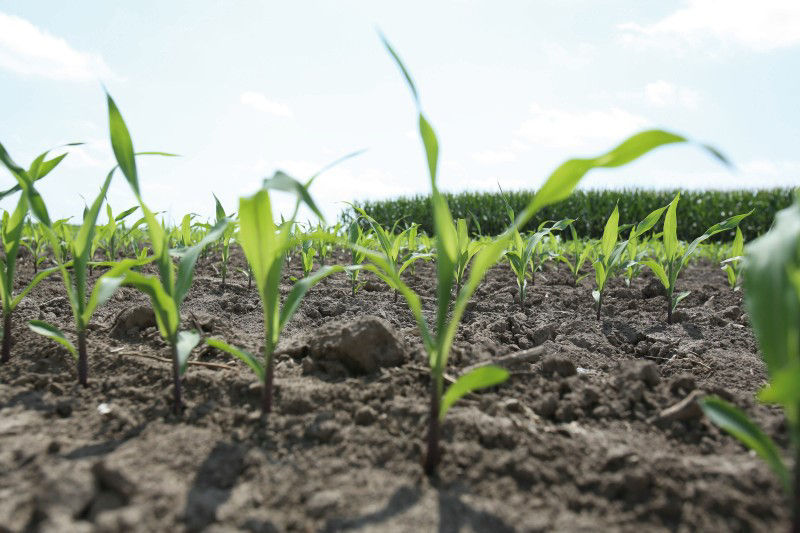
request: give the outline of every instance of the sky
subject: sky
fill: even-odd
[[[123,113],[137,151],[158,150],[180,154],[180,158],[140,158],[140,179],[145,202],[174,221],[189,212],[213,216],[213,191],[229,212],[236,211],[239,197],[256,192],[262,180],[280,169],[302,180],[344,154],[363,149],[367,151],[322,175],[310,190],[330,222],[352,201],[428,193],[429,186],[412,97],[377,35],[380,29],[392,43],[415,78],[424,111],[437,132],[440,145],[440,188],[446,191],[536,189],[565,158],[602,154],[632,133],[657,126],[715,146],[732,160],[736,170],[730,171],[693,145],[665,147],[624,168],[592,172],[581,185],[585,188],[649,188],[728,189],[800,185],[800,0],[684,0],[652,2],[633,0],[484,1],[460,0],[387,2],[363,1],[241,1],[31,2],[0,0],[0,142],[23,167],[41,152],[68,142],[83,141],[39,187],[54,217],[80,217],[85,200],[91,203],[114,161],[109,142],[104,85]],[[127,182],[118,174],[107,196],[116,213],[136,203]],[[288,211],[292,200],[284,195],[276,200],[277,209]],[[13,184],[13,178],[3,168],[0,183]],[[6,199],[0,206],[10,210],[15,200]]]

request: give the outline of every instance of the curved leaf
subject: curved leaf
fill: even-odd
[[[226,343],[219,339],[211,338],[206,340],[206,344],[231,355],[239,359],[252,369],[259,381],[263,383],[265,379],[265,372],[264,367],[259,358],[249,352]]]
[[[778,477],[786,493],[791,495],[791,485],[789,473],[781,458],[777,448],[772,440],[739,409],[718,397],[711,396],[701,400],[701,407],[710,420],[754,451],[766,462]]]
[[[31,320],[28,325],[31,330],[39,334],[49,338],[65,347],[76,360],[79,357],[76,349],[72,343],[60,329],[46,322],[38,320]]]
[[[480,389],[497,385],[507,380],[509,376],[508,371],[498,366],[490,365],[477,368],[466,374],[459,377],[447,390],[442,398],[439,411],[439,419],[443,420],[448,410],[458,399],[471,392]]]

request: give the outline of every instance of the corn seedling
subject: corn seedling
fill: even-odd
[[[232,220],[233,214],[229,215],[225,213],[224,209],[216,195],[213,195],[215,202],[215,214],[216,218],[215,223],[218,224],[227,219],[231,221],[225,229],[220,239],[221,253],[221,284],[223,291],[226,286],[226,281],[228,268],[230,257],[230,247],[236,228],[236,223]]]
[[[367,254],[372,264],[365,265],[404,296],[418,325],[431,369],[431,400],[424,470],[430,475],[434,473],[441,459],[440,441],[440,423],[453,403],[466,394],[478,388],[499,384],[507,379],[508,372],[490,365],[463,375],[443,394],[443,374],[457,328],[469,300],[490,267],[500,259],[511,237],[511,232],[521,227],[543,207],[556,203],[568,197],[586,173],[593,168],[618,167],[634,160],[657,147],[669,144],[687,142],[686,138],[661,130],[650,130],[634,135],[610,151],[595,158],[571,159],[559,166],[538,190],[532,200],[517,218],[512,228],[485,246],[475,257],[467,279],[457,296],[451,313],[449,307],[453,287],[457,247],[456,227],[446,201],[437,188],[438,141],[432,127],[422,112],[418,92],[406,68],[389,43],[382,37],[385,46],[403,74],[417,107],[420,136],[425,150],[427,166],[431,182],[431,206],[434,221],[437,271],[437,302],[435,327],[431,330],[423,313],[419,296],[404,284],[386,256],[369,250]],[[706,147],[713,155],[725,161],[716,150]]]
[[[410,228],[398,234],[393,232],[399,222],[396,223],[394,228],[390,231],[385,230],[379,223],[360,208],[352,206],[370,226],[378,242],[383,256],[389,267],[396,275],[398,280],[403,272],[417,261],[421,259],[427,259],[431,258],[431,254],[411,253],[405,255],[401,255],[403,243]],[[394,300],[397,301],[398,295],[398,288],[392,287],[394,290]],[[453,268],[457,270],[457,265],[454,263]]]
[[[349,247],[351,254],[351,266],[358,266],[362,264],[367,257],[362,250],[367,248],[366,238],[360,224],[358,218],[350,223],[347,234]],[[359,282],[360,268],[353,268],[346,271],[351,284],[352,296],[355,296],[358,290],[363,286],[365,282]]]
[[[784,409],[794,457],[792,474],[787,467],[775,443],[738,408],[715,396],[705,398],[701,403],[706,415],[714,422],[764,459],[777,476],[790,504],[792,512],[792,531],[800,531],[800,198],[792,206],[779,212],[772,229],[746,247],[744,274],[744,297],[750,320],[769,374],[769,383],[759,392],[760,401],[779,405]]]
[[[17,185],[2,193],[1,197],[20,191],[22,192],[13,213],[4,212],[2,219],[2,242],[5,256],[0,262],[0,293],[3,309],[2,350],[0,354],[0,362],[5,363],[9,361],[12,337],[12,314],[24,296],[46,277],[56,272],[58,268],[51,268],[37,273],[31,281],[15,296],[14,289],[17,256],[21,245],[26,216],[30,210],[41,223],[50,224],[50,219],[43,200],[34,186],[35,181],[43,178],[57,166],[66,156],[65,154],[46,160],[49,151],[41,154],[32,162],[27,171],[15,163],[0,143],[0,161],[18,181]],[[41,224],[36,224],[37,229],[41,231]]]
[[[571,239],[569,247],[560,253],[556,255],[555,259],[566,264],[572,276],[574,286],[577,286],[580,281],[589,275],[589,272],[581,274],[581,271],[584,265],[590,258],[593,251],[593,246],[579,238],[573,222],[570,226]]]
[[[158,277],[149,276],[130,270],[125,271],[122,283],[136,288],[149,296],[153,307],[159,332],[171,347],[174,396],[174,411],[179,412],[182,406],[181,377],[185,371],[190,353],[200,340],[198,332],[180,330],[180,309],[192,283],[194,268],[200,252],[208,245],[218,240],[229,223],[229,219],[222,220],[197,243],[177,250],[170,250],[170,236],[152,211],[146,206],[141,195],[135,158],[140,154],[135,153],[129,132],[120,112],[110,95],[107,96],[111,142],[116,160],[135,195],[145,218],[154,260],[158,268]],[[182,240],[192,243],[190,232],[186,232],[185,217],[181,228]],[[172,258],[174,254],[178,259],[177,270]],[[158,152],[157,155],[171,155]]]
[[[469,235],[466,219],[461,218],[456,220],[456,251],[455,272],[455,286],[456,294],[459,293],[467,272],[467,268],[474,257],[480,250],[484,244],[479,241],[471,239]]]
[[[743,265],[742,259],[744,248],[744,239],[740,228],[737,226],[730,257],[721,262],[722,269],[726,274],[729,285],[732,289],[737,289],[740,278]]]
[[[313,269],[314,265],[314,258],[317,254],[317,250],[314,246],[314,243],[308,239],[304,239],[301,244],[300,247],[301,262],[303,270],[303,278],[309,275]]]
[[[240,198],[239,207],[239,240],[254,276],[262,304],[264,324],[265,342],[263,362],[255,355],[217,339],[207,339],[208,344],[241,360],[253,370],[262,385],[262,415],[266,417],[272,408],[274,372],[274,351],[282,331],[297,309],[306,292],[314,285],[329,275],[347,269],[338,265],[321,267],[312,275],[295,282],[282,306],[280,300],[280,287],[286,252],[298,244],[291,232],[296,214],[302,201],[318,216],[322,216],[304,185],[286,174],[279,171],[271,178],[264,181],[263,188],[253,196]],[[269,193],[270,189],[292,192],[298,197],[292,218],[279,225],[275,224]]]
[[[84,214],[83,222],[74,239],[67,243],[69,254],[72,260],[67,263],[58,246],[54,246],[56,260],[73,314],[77,340],[77,348],[59,328],[41,320],[33,320],[29,322],[29,327],[32,331],[49,338],[65,347],[77,361],[77,372],[79,384],[86,387],[88,383],[88,355],[86,343],[88,325],[95,310],[107,301],[124,280],[123,273],[136,261],[128,259],[113,267],[96,281],[91,291],[88,291],[87,281],[93,249],[92,245],[97,228],[96,222],[105,197],[115,171],[116,166],[107,176],[96,199]],[[42,223],[49,238],[55,241],[59,238],[47,223]]]
[[[672,323],[673,312],[680,301],[688,295],[688,291],[676,293],[675,287],[678,276],[682,268],[687,264],[690,257],[696,250],[699,244],[715,234],[736,228],[742,220],[753,212],[732,216],[706,230],[702,235],[691,242],[683,252],[677,237],[677,218],[676,211],[680,196],[678,194],[668,206],[664,221],[664,226],[662,235],[663,255],[658,261],[652,258],[641,261],[653,272],[665,288],[665,296],[667,303],[667,323]]]

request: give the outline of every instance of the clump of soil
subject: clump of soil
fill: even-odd
[[[77,387],[73,360],[59,347],[27,330],[26,319],[46,319],[71,333],[71,318],[59,279],[46,280],[17,310],[11,363],[0,367],[0,530],[17,531],[311,531],[511,531],[668,530],[747,531],[786,530],[789,520],[778,483],[763,463],[701,416],[696,400],[708,393],[719,394],[744,408],[783,447],[789,442],[781,412],[753,401],[766,376],[738,294],[730,290],[716,265],[694,263],[679,280],[681,290],[691,290],[673,324],[665,324],[665,305],[649,274],[627,287],[615,280],[609,288],[601,321],[595,320],[589,279],[573,288],[564,269],[545,271],[530,289],[528,305],[517,303],[514,277],[503,264],[492,269],[471,302],[458,333],[447,373],[455,377],[465,368],[539,345],[543,355],[513,367],[508,383],[464,398],[451,409],[443,426],[444,457],[438,477],[426,479],[420,465],[427,412],[427,363],[411,312],[375,279],[365,274],[369,288],[352,297],[346,278],[329,278],[310,291],[285,331],[276,366],[276,401],[267,425],[259,419],[259,385],[247,367],[210,348],[199,348],[192,359],[212,366],[190,365],[185,378],[186,411],[177,418],[171,411],[169,351],[146,316],[147,298],[124,288],[97,314],[89,338],[89,388]],[[184,323],[257,353],[264,343],[259,298],[242,277],[222,290],[208,259],[201,259],[195,283],[184,304]],[[407,282],[421,294],[426,315],[434,313],[434,266],[420,263]],[[19,283],[33,274],[30,265],[23,261]],[[237,250],[234,266],[245,264]]]

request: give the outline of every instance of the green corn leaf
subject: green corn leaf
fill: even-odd
[[[239,211],[240,234],[239,239],[260,291],[264,290],[270,268],[276,259],[277,250],[276,243],[276,229],[272,215],[270,200],[268,190],[262,189],[252,196],[240,198]]]
[[[602,291],[604,287],[607,276],[606,270],[601,260],[596,260],[593,264],[595,271],[595,279],[598,289]]]
[[[46,322],[38,320],[31,320],[28,325],[31,330],[36,333],[49,338],[65,347],[76,360],[79,357],[76,349],[72,343],[60,329]]]
[[[683,257],[684,263],[691,256],[699,244],[715,234],[733,229],[739,225],[743,219],[752,214],[755,210],[752,210],[747,213],[737,215],[730,217],[719,223],[709,228],[699,237],[690,243]]]
[[[737,224],[735,237],[732,246],[732,256],[738,257],[743,255],[744,247],[744,238],[741,229]]]
[[[617,241],[618,235],[617,226],[618,228],[619,213],[618,206],[616,206],[606,223],[601,241],[601,250],[605,261],[608,261]]]
[[[55,273],[60,271],[61,266],[55,266],[44,270],[39,271],[34,277],[16,296],[10,304],[10,309],[12,310],[16,308],[25,296],[42,281]],[[68,267],[72,265],[72,262],[68,262],[64,267]]]
[[[664,206],[653,211],[643,220],[637,225],[630,238],[633,239],[637,238],[653,228],[660,218],[668,206]]]
[[[310,208],[319,219],[324,221],[324,216],[315,203],[306,186],[294,178],[282,171],[278,171],[270,178],[263,180],[263,187],[267,190],[278,190],[295,194],[296,197]]]
[[[784,369],[795,366],[800,352],[800,298],[790,276],[798,271],[798,258],[800,254],[800,205],[796,202],[791,206],[778,212],[772,229],[746,246],[746,256],[744,276],[744,298],[752,326],[770,375],[774,376]]]
[[[134,212],[140,207],[138,206],[134,206],[125,210],[116,216],[114,219],[115,222],[119,222],[123,220]]]
[[[663,245],[666,256],[666,260],[670,262],[674,259],[678,251],[677,224],[676,210],[680,195],[677,195],[669,205],[665,216],[663,228]]]
[[[663,266],[656,261],[652,259],[645,259],[640,262],[649,268],[656,276],[666,289],[669,289],[670,285],[670,281],[665,270],[664,270]]]
[[[634,135],[604,155],[590,159],[573,159],[565,162],[554,171],[542,187],[538,190],[531,203],[520,216],[517,224],[525,224],[539,209],[560,201],[568,197],[586,173],[593,168],[604,167],[617,167],[628,163],[657,148],[668,144],[688,142],[686,138],[661,130],[648,130]],[[716,157],[718,152],[703,146]]]
[[[671,306],[672,304],[672,309],[673,311],[677,308],[678,303],[688,296],[691,292],[692,291],[682,291],[674,296],[673,299]]]
[[[176,255],[180,256],[180,261],[175,285],[174,296],[178,306],[180,306],[189,290],[192,282],[195,265],[200,252],[208,245],[218,240],[222,235],[227,227],[232,221],[228,218],[223,218],[196,244],[184,250],[180,250]]]
[[[214,193],[212,193],[213,198],[214,196],[215,204],[215,212],[217,221],[222,220],[220,219],[226,218],[226,216],[225,212],[221,203]]]
[[[421,112],[419,115],[419,128],[425,151],[432,188],[436,189],[437,166],[438,160],[438,140],[432,127]]]
[[[137,272],[129,271],[125,273],[125,279],[123,284],[132,286],[149,296],[153,307],[158,324],[160,333],[163,337],[168,339],[177,332],[179,325],[180,319],[176,305],[174,300],[166,291],[158,279],[142,275]]]
[[[467,304],[488,270],[497,263],[502,256],[509,240],[508,234],[498,237],[495,241],[484,246],[474,259],[466,282],[462,287],[454,305],[451,317],[446,323],[446,328],[438,329],[441,358],[441,369],[446,365],[449,351]],[[447,307],[445,303],[445,317]],[[441,331],[445,331],[442,337]]]
[[[109,276],[106,273],[95,282],[88,302],[81,319],[87,325],[96,308],[104,304],[124,282],[125,278],[122,276]]]
[[[189,356],[191,352],[199,343],[201,339],[200,335],[195,331],[181,331],[177,334],[175,346],[176,355],[178,360],[179,372],[181,375],[185,372],[187,365]]]
[[[493,386],[503,383],[508,379],[509,375],[508,371],[498,366],[489,365],[489,366],[480,367],[458,378],[447,390],[442,398],[439,413],[440,420],[444,420],[446,413],[455,402],[465,395],[476,390]]]
[[[73,248],[73,256],[76,262],[76,269],[85,268],[86,264],[91,258],[89,257],[90,247],[96,228],[96,222],[102,205],[104,201],[114,173],[115,168],[108,174],[101,188],[100,192],[84,217],[83,223],[77,235],[72,244]]]
[[[221,340],[212,338],[206,340],[206,344],[207,344],[219,350],[227,353],[239,359],[252,369],[259,381],[263,383],[265,379],[265,370],[260,358],[247,351],[228,344]]]
[[[718,397],[711,396],[701,400],[701,407],[710,420],[736,438],[749,448],[756,452],[770,467],[778,477],[786,493],[791,494],[790,475],[780,456],[779,452],[772,439],[768,436],[749,419],[746,414],[734,406]]]
[[[419,107],[419,96],[415,85],[408,71],[399,56],[395,51],[383,34],[379,32],[379,35],[384,45],[401,71],[413,96],[416,105]]]
[[[110,94],[106,93],[108,109],[110,138],[113,151],[116,159],[119,166],[138,199],[141,197],[139,186],[137,169],[135,159],[135,154],[131,137],[129,131],[121,114]]]

